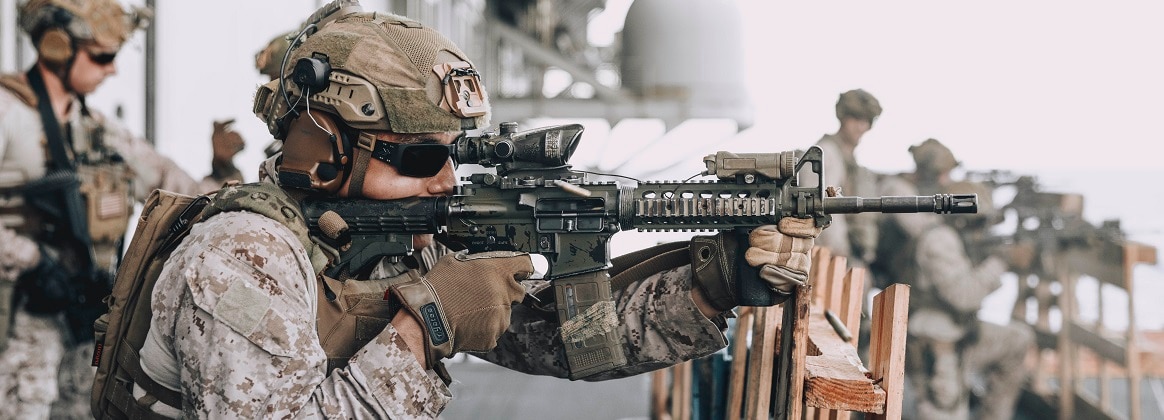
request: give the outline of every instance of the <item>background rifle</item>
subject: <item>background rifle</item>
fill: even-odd
[[[980,182],[993,189],[1012,188],[1014,198],[1000,209],[1013,221],[1014,226],[999,234],[992,242],[1007,243],[1029,242],[1034,244],[1036,252],[1029,268],[1012,269],[1019,276],[1018,293],[1012,317],[1025,321],[1027,298],[1034,297],[1045,302],[1053,298],[1049,285],[1065,273],[1085,274],[1101,279],[1122,279],[1122,246],[1126,239],[1118,220],[1107,220],[1096,226],[1083,218],[1083,198],[1082,194],[1051,192],[1045,191],[1035,176],[1014,174],[1008,171],[993,170],[986,172],[969,172],[966,176],[968,180]],[[1032,275],[1040,280],[1033,286],[1026,281]]]
[[[812,218],[818,227],[828,227],[832,214],[868,212],[905,213],[974,213],[977,209],[977,198],[974,194],[866,198],[862,197],[825,197],[820,147],[812,147],[797,161],[794,152],[738,154],[723,151],[705,157],[706,175],[717,179],[692,182],[666,181],[639,181],[637,186],[625,186],[615,182],[588,182],[588,172],[573,170],[567,162],[577,146],[584,128],[578,124],[544,127],[518,133],[516,123],[502,123],[499,132],[456,140],[455,162],[496,168],[495,172],[472,173],[452,196],[413,198],[389,201],[320,199],[304,202],[304,211],[309,227],[318,233],[319,220],[325,213],[335,212],[347,223],[351,244],[328,273],[359,272],[385,257],[398,257],[411,254],[414,234],[440,233],[446,245],[475,252],[510,250],[543,255],[549,266],[544,278],[553,283],[555,303],[572,380],[625,365],[621,340],[614,330],[617,321],[607,269],[611,268],[610,238],[620,230],[665,231],[735,231],[745,234],[758,226],[777,223],[783,217]],[[774,294],[746,263],[741,263],[736,300],[743,306],[772,306],[788,298]],[[816,187],[801,187],[797,174],[807,166],[817,178]]]

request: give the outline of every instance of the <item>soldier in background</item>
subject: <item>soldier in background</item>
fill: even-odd
[[[866,91],[856,89],[842,93],[836,104],[836,114],[840,125],[836,133],[824,135],[816,144],[823,152],[822,163],[824,172],[829,178],[825,179],[826,185],[841,187],[842,195],[859,196],[875,196],[878,175],[857,163],[854,153],[865,133],[869,131],[882,110],[878,100]],[[831,227],[823,232],[816,243],[830,249],[833,255],[849,257],[850,266],[863,267],[874,258],[877,238],[877,216],[871,213],[844,215],[833,215]]]
[[[284,33],[275,37],[261,50],[256,54],[255,61],[255,66],[259,73],[267,77],[268,81],[279,79],[282,67],[290,43],[289,39],[295,36],[297,33]],[[264,152],[267,157],[273,156],[282,150],[283,141],[275,139],[264,148]]]
[[[146,15],[126,12],[116,0],[29,0],[19,8],[19,24],[35,45],[38,60],[27,73],[0,75],[0,360],[0,419],[89,418],[90,391],[94,370],[90,365],[93,348],[93,320],[107,309],[101,300],[107,295],[134,205],[155,188],[195,194],[219,188],[225,181],[240,178],[232,158],[242,147],[242,139],[225,125],[216,128],[213,138],[213,174],[200,182],[183,172],[173,161],[158,154],[147,141],[132,136],[124,126],[85,106],[84,98],[116,71],[115,56],[129,35],[144,23]]]
[[[889,214],[883,216],[878,259],[873,268],[885,277],[911,286],[906,372],[915,397],[914,411],[918,419],[1010,419],[1027,374],[1024,359],[1033,344],[1033,332],[1024,324],[1013,322],[1006,326],[980,321],[977,315],[984,299],[1001,285],[1000,276],[1010,267],[1023,267],[1030,264],[1033,248],[1023,245],[997,246],[989,252],[981,252],[982,239],[988,237],[990,228],[1002,218],[991,201],[991,191],[978,184],[951,181],[950,172],[959,164],[950,150],[936,140],[930,139],[909,149],[916,163],[916,172],[883,179],[880,195],[903,195],[950,193],[978,193],[979,209],[977,214],[940,217],[933,214],[904,216]],[[981,403],[971,407],[971,392]]]

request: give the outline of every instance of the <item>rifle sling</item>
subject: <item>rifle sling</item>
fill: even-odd
[[[61,125],[57,119],[43,80],[38,68],[33,66],[26,75],[30,86],[37,96],[37,105],[46,138],[47,144],[52,160],[50,167],[53,171],[65,171],[76,172],[76,168],[66,149],[64,134]],[[86,272],[93,268],[92,242],[87,224],[86,214],[87,210],[81,207],[78,196],[69,197],[79,193],[74,186],[71,191],[65,191],[64,201],[71,229],[73,230],[75,238],[86,251],[80,254],[89,260],[84,262]],[[79,104],[84,108],[83,98]]]
[[[611,277],[611,290],[617,290],[624,289],[634,282],[652,274],[680,267],[691,263],[688,242],[674,242],[633,252],[616,258],[612,262],[613,266],[610,271]]]

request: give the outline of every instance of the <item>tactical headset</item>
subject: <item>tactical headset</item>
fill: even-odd
[[[345,14],[337,10],[329,15],[323,15],[317,23],[309,23],[289,42],[281,67],[279,78],[263,86],[256,95],[254,112],[267,122],[268,128],[275,138],[285,140],[278,173],[281,185],[334,195],[350,178],[350,193],[360,195],[369,157],[391,164],[402,175],[412,177],[432,177],[441,171],[452,154],[452,146],[435,144],[405,144],[378,140],[370,130],[383,131],[389,124],[382,98],[373,84],[361,77],[342,70],[333,70],[328,57],[318,52],[298,59],[288,75],[287,62],[304,37],[311,35],[330,18]],[[479,76],[468,62],[441,63],[434,70],[446,88],[440,100],[452,109],[453,114],[463,119],[486,114],[488,109],[483,100],[475,101],[463,98],[480,98]],[[357,159],[353,153],[355,146],[369,151]],[[327,105],[328,112],[312,109],[313,103]],[[471,94],[459,95],[461,90],[467,90]]]
[[[52,5],[52,10],[49,23],[40,36],[36,46],[41,58],[54,69],[67,69],[75,57],[76,47],[76,42],[66,29],[76,17],[68,10]]]

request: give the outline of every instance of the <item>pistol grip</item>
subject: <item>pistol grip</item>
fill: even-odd
[[[605,270],[601,270],[551,280],[555,289],[556,307],[561,328],[560,332],[570,369],[570,379],[575,380],[620,367],[626,364],[621,337],[617,331],[619,322],[612,296],[609,273]]]

